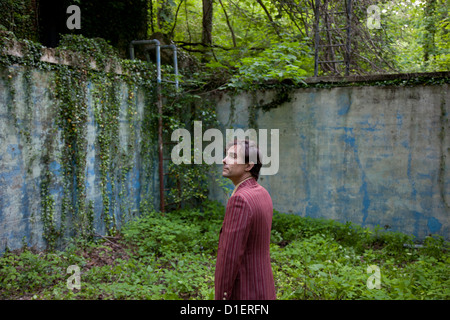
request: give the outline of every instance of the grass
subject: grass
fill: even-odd
[[[216,202],[206,201],[202,206],[168,213],[147,212],[138,219],[128,223],[115,237],[100,237],[94,242],[72,240],[64,251],[46,252],[36,252],[26,249],[15,252],[5,252],[0,258],[0,299],[207,299],[214,299],[214,273],[218,236],[225,208]],[[290,300],[297,299],[435,299],[446,300],[450,298],[449,264],[450,258],[448,242],[437,236],[429,237],[417,248],[412,237],[400,233],[388,232],[379,228],[373,230],[356,226],[350,223],[343,224],[330,220],[308,218],[274,212],[271,245],[271,256],[278,299]],[[67,285],[72,279],[66,268],[74,264],[80,268],[80,289],[69,290]],[[379,288],[368,289],[379,284]]]

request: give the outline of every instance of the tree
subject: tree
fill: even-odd
[[[448,45],[450,38],[450,23],[449,18],[450,0],[407,0],[399,3],[395,2],[389,2],[382,7],[382,20],[389,42],[389,46],[393,49],[392,59],[400,72],[410,72],[443,71],[450,70],[450,49]]]
[[[210,46],[212,43],[212,36],[213,14],[213,0],[202,0],[203,5],[202,6],[203,10],[202,29],[202,43],[206,46]]]
[[[99,37],[104,38],[120,50],[122,56],[127,56],[127,48],[131,40],[142,39],[160,33],[186,51],[211,67],[222,70],[231,75],[239,75],[241,70],[249,76],[263,66],[268,66],[272,75],[290,76],[298,66],[298,74],[311,73],[292,61],[308,62],[315,47],[315,0],[126,0],[101,2],[93,0],[76,0],[81,9],[81,31],[67,31],[64,25],[53,34],[78,32],[89,38]],[[449,0],[405,0],[399,1],[353,0],[353,10],[351,20],[351,39],[350,74],[361,74],[450,70],[449,44],[450,39]],[[0,18],[0,30],[14,31],[18,37],[36,40],[36,30],[45,30],[42,25],[36,25],[37,14],[32,12],[45,0],[1,0],[0,5],[3,13]],[[369,5],[376,5],[381,11],[381,29],[371,29],[367,27],[368,9]],[[318,44],[342,44],[347,37],[346,30],[322,34]],[[323,47],[320,53],[324,60],[337,60],[347,54],[342,47]],[[332,15],[320,17],[328,29],[339,29],[344,20]],[[339,9],[344,0],[320,0],[321,6],[327,5],[330,10]],[[337,65],[325,65],[324,71],[343,73]],[[68,0],[54,0],[64,9],[72,3]],[[57,20],[49,18],[44,19],[54,24]],[[66,17],[65,10],[56,16]]]
[[[435,40],[434,42],[436,31],[436,17],[435,13],[436,9],[436,0],[427,0],[425,4],[424,13],[424,25],[425,33],[423,39],[423,56],[424,62],[428,62],[430,58],[430,55],[433,55],[435,46]]]

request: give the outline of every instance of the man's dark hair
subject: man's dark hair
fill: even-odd
[[[262,165],[262,158],[259,149],[257,145],[254,141],[247,139],[243,140],[239,140],[236,138],[227,144],[225,154],[231,146],[236,145],[241,145],[243,148],[244,146],[245,154],[244,160],[246,164],[253,162],[254,164],[250,172],[252,176],[255,180],[258,180],[260,172]],[[254,161],[256,157],[256,162]]]

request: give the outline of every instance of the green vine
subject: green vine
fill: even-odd
[[[93,95],[94,99],[94,117],[97,125],[98,135],[97,139],[99,152],[100,163],[101,183],[100,181],[103,203],[103,218],[109,234],[115,233],[116,224],[114,212],[115,205],[113,196],[116,189],[115,179],[110,174],[114,171],[119,153],[119,111],[120,106],[118,98],[117,81],[112,75],[96,74],[94,79],[95,87]]]
[[[212,128],[219,128],[219,123],[217,119],[214,104],[204,96],[193,92],[180,94],[170,87],[166,87],[163,95],[170,99],[171,103],[166,103],[163,123],[167,124],[164,128],[165,141],[170,141],[171,134],[175,129],[184,128],[193,133],[193,125],[194,121],[202,121],[202,132]],[[172,163],[169,164],[167,170],[171,179],[168,183],[169,192],[167,202],[175,204],[178,208],[182,205],[195,205],[207,199],[208,193],[208,182],[214,172],[214,167],[203,162],[199,164],[194,163],[194,155],[191,151],[191,163],[194,165],[182,164],[176,165]],[[194,150],[194,139],[191,139],[191,150]],[[170,157],[169,151],[165,157]]]
[[[86,180],[89,115],[92,111],[96,135],[95,148],[100,176],[99,181],[102,200],[101,219],[107,233],[114,234],[121,223],[136,214],[153,208],[155,203],[154,195],[157,188],[155,167],[158,150],[157,125],[159,116],[156,107],[156,69],[153,64],[137,60],[123,60],[118,57],[116,50],[101,39],[87,39],[82,36],[70,35],[63,36],[60,47],[56,49],[56,58],[71,65],[46,63],[41,61],[43,51],[41,45],[28,41],[19,41],[10,33],[4,33],[0,38],[0,44],[3,50],[11,48],[13,42],[20,47],[23,57],[0,53],[0,66],[9,70],[3,76],[9,92],[7,99],[9,115],[27,148],[31,151],[32,133],[29,128],[33,115],[33,73],[50,71],[53,82],[49,91],[53,101],[54,127],[46,137],[45,149],[38,155],[27,154],[27,168],[31,168],[33,162],[39,160],[44,169],[40,176],[41,214],[43,225],[43,235],[50,249],[55,248],[63,237],[73,235],[90,239],[95,234],[94,223],[94,202],[87,199]],[[178,128],[186,128],[192,132],[193,121],[202,121],[203,131],[218,127],[214,105],[203,94],[205,84],[183,81],[184,91],[175,91],[172,84],[162,86],[164,105],[164,141],[170,141],[171,133]],[[275,97],[270,103],[261,104],[253,94],[253,104],[249,111],[249,127],[256,127],[257,109],[267,111],[289,101],[292,90],[299,88],[328,88],[340,86],[358,86],[362,85],[395,86],[430,84],[441,85],[450,81],[448,75],[439,78],[417,77],[380,81],[295,84],[288,81],[261,84],[251,88],[255,90],[275,89]],[[169,188],[168,201],[177,205],[194,204],[207,198],[209,173],[213,167],[205,164],[177,165],[165,163],[165,171],[169,173],[164,184]],[[150,185],[140,186],[140,208],[135,208],[128,194],[130,177],[136,164],[135,159],[139,161],[142,181],[150,181]],[[61,166],[61,176],[56,176],[50,169],[50,163],[55,160],[52,156],[56,148],[51,140],[56,137],[62,141],[58,161]],[[19,84],[24,89],[25,115],[17,114],[16,97]],[[58,199],[51,193],[57,183],[61,184],[62,196]],[[235,96],[231,94],[231,120],[236,116]],[[162,74],[169,75],[173,72],[171,67],[163,66]],[[126,137],[120,135],[121,126],[128,125]],[[170,157],[170,148],[166,148],[164,158]],[[143,111],[136,109],[144,101]],[[59,226],[57,214],[61,205]],[[238,93],[237,88],[230,93]],[[17,80],[21,74],[21,82]],[[442,115],[443,121],[448,119]]]
[[[87,107],[86,98],[86,74],[81,70],[73,69],[66,66],[61,66],[56,70],[55,79],[55,99],[59,111],[57,119],[57,124],[61,131],[61,136],[64,146],[62,149],[61,159],[63,171],[63,194],[61,216],[62,214],[62,221],[67,218],[74,222],[74,229],[83,234],[80,235],[85,236],[92,228],[86,225],[90,220],[86,215],[85,171],[86,163],[86,148],[87,144],[86,137]]]
[[[445,143],[446,132],[450,127],[450,123],[448,115],[445,109],[446,101],[444,95],[444,91],[442,94],[440,106],[441,111],[440,118],[440,123],[441,127],[440,130],[439,137],[441,148],[441,152],[440,159],[438,180],[440,195],[444,204],[447,209],[449,209],[450,205],[447,199],[445,192],[445,188],[446,180],[445,182],[446,166],[446,154],[450,154],[450,149]]]
[[[47,242],[48,249],[52,251],[56,248],[58,238],[59,238],[64,231],[64,228],[58,229],[56,220],[55,209],[55,202],[52,196],[49,191],[51,180],[51,174],[48,170],[44,174],[41,184],[41,215],[43,223],[43,235]]]

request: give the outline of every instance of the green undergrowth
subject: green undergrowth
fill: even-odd
[[[214,299],[214,275],[217,244],[225,207],[216,202],[206,201],[200,206],[165,213],[149,211],[125,225],[118,235],[98,238],[94,241],[73,241],[64,251],[36,252],[26,249],[16,252],[5,252],[0,259],[0,299]],[[420,244],[415,243],[412,237],[378,228],[373,229],[363,228],[350,223],[343,224],[330,220],[316,219],[274,212],[271,245],[271,257],[278,299],[288,300],[307,299],[450,299],[449,265],[450,257],[448,243],[438,236],[430,236]],[[78,266],[80,271],[80,288],[68,289],[68,284],[75,284],[72,273],[67,273],[67,268],[72,265]]]

